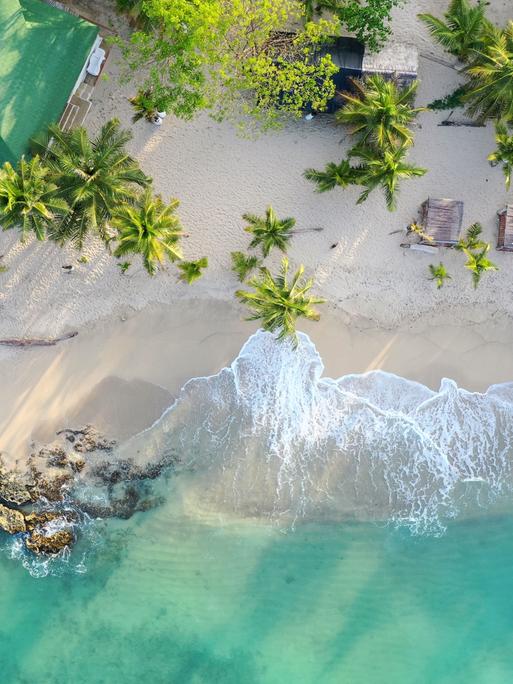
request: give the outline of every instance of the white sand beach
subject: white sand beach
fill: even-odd
[[[84,249],[89,263],[77,263],[78,252],[49,243],[19,242],[14,232],[0,234],[0,253],[7,272],[0,274],[0,338],[56,336],[74,330],[79,336],[54,348],[17,350],[0,346],[0,448],[16,459],[31,438],[47,438],[60,421],[93,421],[122,438],[152,423],[189,377],[213,373],[231,361],[255,326],[241,320],[245,312],[233,302],[238,283],[230,270],[230,251],[248,247],[241,216],[245,212],[262,213],[271,203],[279,215],[296,217],[298,228],[323,227],[322,232],[306,232],[295,237],[289,254],[294,266],[302,262],[317,284],[316,292],[327,299],[320,324],[303,326],[317,344],[330,376],[380,367],[436,387],[446,375],[472,390],[483,390],[491,383],[513,380],[513,254],[491,251],[501,271],[485,275],[475,291],[460,252],[443,249],[436,256],[402,249],[403,230],[416,216],[421,203],[429,196],[464,200],[464,227],[479,220],[484,226],[484,237],[495,245],[497,230],[496,212],[510,199],[500,168],[491,168],[486,160],[494,145],[493,127],[441,127],[447,112],[427,112],[420,115],[411,160],[430,170],[424,177],[403,184],[396,212],[389,213],[378,190],[363,205],[356,206],[357,191],[351,188],[318,195],[301,175],[307,167],[320,167],[345,155],[345,132],[328,115],[290,123],[283,130],[250,140],[239,137],[229,124],[217,124],[204,115],[188,123],[167,117],[160,129],[143,121],[132,125],[129,98],[134,87],[118,85],[117,50],[112,51],[106,71],[109,77],[98,84],[87,126],[93,132],[115,115],[134,133],[130,148],[165,199],[176,197],[181,201],[180,216],[189,235],[183,247],[187,258],[209,257],[206,276],[192,286],[179,282],[172,266],[150,279],[137,258],[125,276],[100,243],[92,239]],[[451,58],[434,45],[415,13],[425,11],[442,14],[446,0],[412,1],[396,11],[394,40],[414,42],[420,50],[418,105],[424,105],[452,91],[460,80]],[[439,292],[428,278],[428,265],[443,260],[453,279]],[[489,11],[491,19],[503,24],[512,12],[507,0],[492,0]],[[61,268],[73,264],[71,273]]]

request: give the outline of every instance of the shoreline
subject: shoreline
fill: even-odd
[[[241,319],[241,309],[227,302],[195,299],[175,301],[171,306],[153,306],[120,320],[103,320],[80,331],[78,336],[53,347],[11,350],[7,358],[0,360],[0,374],[4,379],[4,390],[0,399],[0,452],[7,452],[9,462],[23,462],[31,442],[51,442],[58,429],[82,427],[89,422],[111,438],[123,441],[151,425],[174,400],[185,383],[192,378],[214,375],[234,361],[243,345],[258,326]],[[513,323],[506,318],[467,326],[452,325],[431,319],[401,329],[385,330],[366,320],[350,325],[333,310],[324,311],[320,323],[301,325],[301,330],[310,336],[324,364],[323,376],[335,379],[345,375],[380,369],[423,384],[436,391],[444,377],[455,380],[459,386],[469,391],[484,392],[490,385],[513,381],[513,356],[508,353],[513,337]]]

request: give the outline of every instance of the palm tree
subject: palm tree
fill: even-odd
[[[251,255],[246,255],[239,251],[231,252],[232,266],[232,270],[237,276],[240,282],[243,282],[252,271],[259,266],[260,262],[257,256]]]
[[[189,284],[191,284],[203,275],[202,270],[208,267],[208,257],[204,257],[195,261],[184,261],[177,265],[181,272],[180,279],[183,280]]]
[[[357,204],[364,202],[375,188],[380,187],[384,190],[387,207],[392,212],[396,207],[396,197],[399,182],[403,179],[423,176],[428,170],[408,164],[404,161],[409,147],[406,143],[402,143],[399,147],[379,150],[374,147],[362,145],[353,148],[349,153],[351,157],[356,157],[362,161],[360,168],[361,179],[360,184],[367,187],[358,199]]]
[[[442,262],[437,266],[430,264],[429,266],[429,270],[431,274],[430,280],[436,280],[437,289],[441,289],[443,286],[446,280],[451,279],[451,277],[447,271],[443,263]]]
[[[466,61],[474,52],[482,47],[484,29],[488,27],[489,23],[485,16],[485,9],[488,4],[487,0],[478,0],[477,5],[471,5],[469,0],[451,0],[448,10],[444,15],[445,21],[430,14],[419,14],[418,16],[427,26],[431,34],[447,51],[456,56],[462,61]]]
[[[150,188],[147,188],[133,204],[122,204],[113,211],[111,225],[119,235],[115,238],[118,243],[113,255],[119,257],[134,253],[142,255],[144,266],[150,275],[154,275],[158,267],[164,263],[167,257],[172,263],[182,258],[182,254],[179,246],[180,238],[183,234],[180,223],[175,211],[179,204],[176,199],[166,206],[160,195],[153,196]]]
[[[351,125],[351,134],[360,136],[359,144],[375,144],[382,148],[400,143],[413,144],[413,136],[409,126],[414,120],[418,113],[426,108],[413,108],[413,104],[419,81],[414,81],[407,87],[401,88],[392,80],[385,80],[381,75],[373,75],[361,82],[353,78],[353,83],[358,93],[341,93],[345,101],[345,106],[337,112],[336,119],[338,123]]]
[[[248,284],[254,291],[238,290],[235,296],[242,302],[246,304],[252,313],[247,320],[261,320],[263,329],[270,332],[277,333],[278,340],[290,339],[293,345],[297,347],[296,322],[298,318],[305,318],[316,321],[321,317],[313,307],[317,304],[322,304],[325,300],[308,294],[313,285],[313,279],[303,279],[304,266],[300,266],[291,279],[288,278],[289,264],[288,258],[283,257],[280,272],[275,278],[266,267],[260,267],[260,275],[251,279]]]
[[[485,271],[494,270],[498,270],[498,267],[486,257],[491,245],[486,244],[480,251],[474,252],[466,248],[462,249],[467,257],[467,261],[464,266],[472,272],[472,276],[474,288],[478,286],[482,275]]]
[[[467,230],[465,238],[461,238],[455,248],[460,251],[469,250],[480,250],[490,245],[481,240],[482,228],[480,223],[476,222],[470,226]]]
[[[49,169],[44,165],[39,156],[35,155],[29,162],[22,157],[16,171],[8,161],[0,172],[0,222],[4,230],[17,226],[21,231],[21,238],[23,242],[29,232],[33,232],[39,240],[44,240],[49,226],[55,221],[60,221],[69,210],[67,203],[61,198],[57,196],[57,187],[49,178]]]
[[[507,189],[509,190],[511,182],[511,177],[513,169],[513,134],[510,134],[507,125],[503,122],[496,123],[496,137],[497,149],[487,157],[493,167],[500,163],[502,164]]]
[[[478,51],[474,51],[474,58],[465,70],[470,79],[464,99],[468,104],[468,111],[473,116],[478,116],[481,121],[492,118],[509,122],[513,120],[513,21],[510,21],[505,29],[501,29],[491,26],[486,30],[486,38],[483,47]]]
[[[316,184],[316,192],[322,193],[332,190],[338,186],[345,188],[353,184],[358,184],[359,176],[358,169],[352,167],[346,158],[338,164],[331,162],[327,164],[324,171],[319,171],[312,168],[308,169],[304,172],[304,177],[308,180]]]
[[[94,140],[90,140],[84,127],[65,132],[54,124],[48,129],[53,142],[46,147],[47,163],[51,171],[51,177],[58,186],[61,194],[71,207],[71,211],[62,222],[57,223],[49,235],[61,244],[72,239],[80,248],[88,231],[94,229],[105,242],[110,241],[109,222],[113,211],[122,203],[133,201],[136,195],[135,186],[144,187],[150,185],[151,181],[141,170],[136,160],[129,155],[125,148],[131,137],[131,133],[120,129],[120,123],[116,118],[104,124],[98,136]]]
[[[297,221],[293,218],[278,219],[272,207],[270,205],[266,211],[265,219],[255,215],[247,213],[243,215],[243,219],[250,224],[244,229],[254,236],[250,243],[251,248],[261,246],[263,255],[266,258],[274,246],[283,252],[286,252],[290,240],[294,232],[294,227]]]

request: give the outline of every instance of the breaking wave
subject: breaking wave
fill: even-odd
[[[408,527],[415,533],[441,533],[447,518],[455,516],[461,508],[462,491],[475,486],[488,502],[510,489],[513,482],[513,383],[492,386],[486,393],[472,393],[458,387],[453,381],[444,379],[437,393],[418,383],[381,371],[345,376],[337,380],[322,377],[323,363],[315,347],[307,335],[300,334],[298,349],[277,342],[271,334],[259,331],[247,341],[234,363],[216,375],[189,380],[175,402],[152,427],[129,441],[119,451],[123,455],[145,460],[167,458],[179,460],[178,472],[185,483],[184,492],[197,508],[245,517],[267,517],[278,521],[358,519],[387,521]]]

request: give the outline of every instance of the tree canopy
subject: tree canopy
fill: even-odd
[[[190,118],[201,109],[207,109],[214,118],[240,121],[249,117],[264,129],[278,124],[283,114],[300,115],[308,105],[323,111],[335,88],[332,78],[337,69],[329,55],[318,56],[317,47],[327,41],[338,29],[338,20],[305,21],[305,10],[301,0],[153,0],[144,0],[143,9],[151,24],[151,30],[142,29],[134,33],[128,43],[121,43],[128,70],[125,76],[140,78],[139,87],[150,92],[166,110],[182,118]]]

